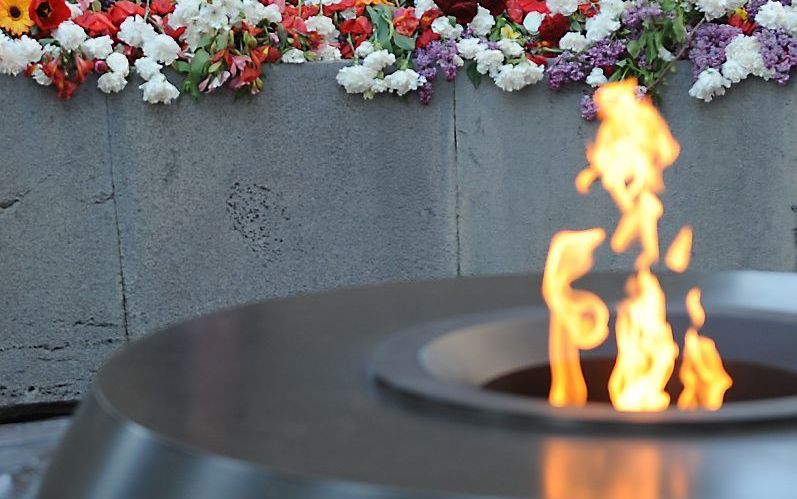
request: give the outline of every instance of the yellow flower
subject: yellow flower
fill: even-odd
[[[516,39],[520,37],[520,34],[509,26],[504,26],[501,30],[501,32],[502,38],[511,39]]]
[[[34,21],[30,19],[29,12],[30,0],[0,0],[0,28],[14,35],[21,35],[30,31],[30,27],[34,25]]]

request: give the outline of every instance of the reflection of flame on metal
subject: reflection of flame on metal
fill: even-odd
[[[670,396],[664,388],[673,373],[678,351],[666,313],[666,299],[658,280],[651,271],[651,266],[659,261],[658,221],[663,214],[663,206],[658,196],[664,190],[663,171],[675,161],[681,149],[649,98],[637,99],[635,81],[627,80],[602,86],[595,96],[602,122],[595,141],[588,149],[589,166],[576,177],[576,189],[584,195],[597,179],[609,193],[620,211],[620,220],[610,240],[611,249],[619,254],[638,242],[641,248],[635,264],[636,272],[626,283],[626,298],[618,305],[615,328],[618,354],[609,382],[609,392],[614,408],[625,411],[662,411],[670,405]],[[543,280],[543,295],[551,313],[549,346],[552,378],[549,400],[553,406],[578,406],[587,403],[587,392],[580,366],[578,350],[596,348],[608,335],[608,309],[601,299],[589,291],[572,289],[571,283],[588,272],[593,264],[593,253],[606,236],[603,230],[596,228],[583,231],[562,231],[552,238]],[[693,325],[688,333],[680,376],[686,387],[678,405],[682,409],[718,409],[731,383],[712,341],[696,334],[702,323],[691,314]],[[665,262],[673,271],[682,272],[688,267],[691,255],[692,228],[683,227],[667,252]]]
[[[678,459],[668,458],[664,454],[666,450],[660,443],[632,440],[617,440],[552,437],[544,440],[541,447],[543,491],[542,498],[547,499],[583,499],[600,498],[623,499],[685,499],[690,497],[690,479],[700,472],[699,457],[693,452],[678,446]]]

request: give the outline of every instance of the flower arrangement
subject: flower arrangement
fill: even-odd
[[[0,74],[27,75],[42,85],[51,86],[66,100],[95,72],[99,89],[109,94],[124,90],[135,73],[145,102],[171,103],[183,92],[196,97],[226,87],[251,96],[263,90],[265,64],[347,60],[352,63],[340,69],[336,80],[347,92],[369,99],[382,92],[406,95],[416,91],[421,103],[429,103],[439,74],[451,82],[462,69],[477,87],[487,77],[506,92],[516,91],[546,79],[552,91],[576,82],[593,89],[607,82],[633,77],[639,81],[639,93],[655,95],[679,58],[692,61],[694,83],[688,94],[708,102],[724,94],[727,88],[751,75],[785,84],[797,65],[797,7],[788,0],[145,0],[0,0]],[[582,100],[582,117],[593,119],[597,108],[588,89]],[[170,67],[183,77],[179,87],[170,81],[163,69]]]

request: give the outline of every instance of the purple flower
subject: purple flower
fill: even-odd
[[[426,78],[426,82],[419,90],[419,96],[421,103],[426,104],[430,102],[433,92],[433,81],[436,77],[438,73],[438,66],[442,71],[447,81],[451,81],[456,78],[458,67],[457,65],[458,53],[456,42],[452,40],[444,41],[437,40],[430,43],[425,47],[414,50],[412,61],[415,69],[419,74]]]
[[[547,72],[549,89],[557,90],[566,83],[583,81],[587,75],[582,64],[572,52],[564,52],[556,57],[548,67]]]
[[[625,53],[625,44],[621,41],[613,41],[604,39],[596,43],[588,49],[578,54],[566,51],[554,59],[547,69],[549,89],[556,90],[566,83],[584,81],[586,77],[595,67],[608,68],[616,65],[621,55]]]
[[[598,109],[597,104],[596,104],[592,95],[584,95],[580,101],[581,111],[581,117],[588,121],[592,121],[596,118]]]
[[[730,42],[738,35],[742,33],[741,29],[728,25],[722,25],[711,23],[706,23],[699,27],[693,34],[689,50],[689,57],[693,64],[693,77],[696,81],[699,74],[706,69],[711,68],[720,69],[726,58],[725,53],[725,49]]]
[[[780,31],[771,30],[766,28],[762,28],[754,33],[761,46],[761,52],[765,66],[768,70],[772,70],[775,74],[774,78],[779,84],[784,85],[789,80],[791,72],[797,67],[797,38],[789,35]]]
[[[656,4],[652,5],[644,1],[629,7],[624,11],[622,18],[622,22],[625,27],[634,30],[638,30],[642,28],[643,23],[662,15],[662,9]]]

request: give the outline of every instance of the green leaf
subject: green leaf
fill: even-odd
[[[627,45],[627,51],[633,58],[637,58],[641,50],[641,45],[639,40],[630,40]]]
[[[673,30],[675,37],[676,41],[680,43],[684,42],[686,38],[686,31],[684,21],[683,12],[679,11],[673,23]]]
[[[466,70],[467,75],[475,87],[479,87],[481,83],[482,79],[482,74],[478,72],[477,67],[477,62],[470,62],[467,67]]]
[[[397,47],[407,51],[411,51],[415,49],[415,39],[397,33],[393,37],[393,41]]]
[[[174,67],[178,72],[183,73],[189,73],[190,69],[190,64],[185,61],[179,60],[174,63]]]

